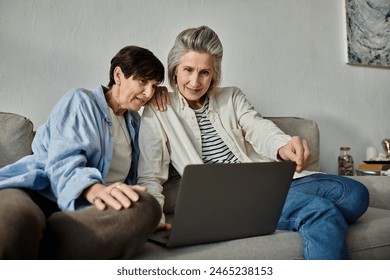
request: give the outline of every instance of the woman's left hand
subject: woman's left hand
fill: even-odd
[[[149,101],[147,104],[152,106],[157,110],[162,111],[166,111],[167,109],[167,105],[170,105],[170,100],[169,93],[166,87],[164,86],[160,87],[157,87],[153,96]]]
[[[85,194],[86,199],[92,204],[96,206],[100,210],[105,210],[109,206],[116,210],[120,210],[123,208],[128,208],[135,202],[139,201],[139,194],[136,192],[145,192],[147,191],[146,187],[141,186],[137,185],[128,185],[124,183],[118,182],[107,187],[103,185],[99,184],[95,184],[86,189]]]

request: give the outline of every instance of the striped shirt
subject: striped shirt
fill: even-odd
[[[204,105],[201,109],[194,110],[200,130],[201,134],[202,144],[202,158],[204,163],[239,163],[239,161],[233,153],[229,149],[227,145],[225,144],[212,125],[206,114],[209,106],[208,98]]]

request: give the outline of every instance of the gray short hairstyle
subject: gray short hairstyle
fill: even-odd
[[[214,62],[214,73],[209,91],[209,92],[220,84],[221,78],[221,65],[223,53],[223,48],[218,36],[212,29],[206,26],[201,26],[197,28],[190,28],[183,31],[177,36],[174,45],[170,51],[168,57],[168,72],[169,82],[174,91],[176,87],[176,77],[175,73],[181,57],[189,51],[193,51],[210,54],[213,58]]]

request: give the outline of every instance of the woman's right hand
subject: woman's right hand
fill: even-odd
[[[302,139],[298,136],[293,136],[289,142],[283,146],[278,150],[278,156],[283,160],[288,160],[296,162],[297,166],[296,168],[296,172],[300,173],[309,165],[311,158],[311,154],[310,149],[306,140]]]
[[[131,185],[131,186],[121,182],[117,182],[107,187],[103,185],[98,183],[94,184],[89,187],[84,191],[85,197],[88,201],[100,210],[105,210],[109,206],[116,210],[120,210],[124,208],[128,208],[135,202],[139,201],[139,194],[136,192],[145,192],[147,191],[146,187],[141,186],[137,185]]]

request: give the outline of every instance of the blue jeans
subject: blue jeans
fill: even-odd
[[[345,238],[348,228],[348,224],[352,224],[367,210],[369,197],[368,190],[361,183],[346,177],[328,174],[315,174],[308,176],[293,180],[278,224],[278,229],[283,230],[297,231],[301,234],[303,241],[304,255],[305,259],[349,259]]]

